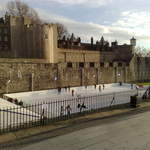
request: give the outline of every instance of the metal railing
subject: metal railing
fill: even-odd
[[[146,99],[150,98],[150,86],[149,86],[144,93],[142,97],[142,99],[146,100]]]
[[[52,102],[44,102],[32,105],[25,105],[23,104],[22,106],[18,105],[14,106],[15,107],[0,108],[0,133],[4,133],[6,132],[18,130],[23,128],[27,128],[37,126],[48,124],[57,121],[67,119],[80,115],[97,111],[101,111],[102,109],[129,103],[130,101],[130,97],[135,91],[128,91],[126,92],[114,93],[102,95],[99,95],[84,97],[79,96],[68,100],[56,100]]]

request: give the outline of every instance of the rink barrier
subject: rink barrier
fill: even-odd
[[[11,107],[0,109],[0,134],[12,131],[15,131],[20,129],[33,127],[46,125],[56,121],[65,120],[82,115],[89,114],[87,113],[97,112],[105,110],[109,110],[113,108],[117,108],[121,106],[125,106],[125,104],[129,104],[131,94],[134,94],[134,92],[128,91],[127,92],[109,93],[111,94],[98,95],[83,97],[80,96],[76,97],[76,96],[71,99],[67,100],[65,99],[60,101],[56,100],[52,102],[45,102],[39,103],[32,105],[27,105],[23,104],[22,106],[18,105]]]

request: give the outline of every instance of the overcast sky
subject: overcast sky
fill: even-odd
[[[137,45],[150,48],[150,7],[150,0],[22,0],[32,7],[38,11],[40,17],[48,21],[52,21],[59,22],[65,25],[70,33],[74,32],[75,36],[80,36],[86,42],[92,35],[95,41],[100,39],[103,34],[105,40],[112,41],[117,40],[121,43],[125,43],[129,44],[129,40],[133,35],[137,40]],[[0,0],[0,12],[4,12],[3,11],[8,0]]]

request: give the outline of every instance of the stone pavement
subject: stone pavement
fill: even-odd
[[[40,149],[49,150],[49,149],[56,150],[109,150],[149,150],[150,148],[150,111],[142,113],[139,113],[135,115],[124,116],[109,118],[105,124],[100,124],[100,122],[94,120],[95,126],[90,127],[71,132],[63,135],[52,138],[48,138],[42,141],[37,142],[35,143],[31,143],[28,145],[24,145],[16,149],[23,150],[42,150]]]
[[[113,116],[118,116],[124,114],[140,111],[145,110],[150,110],[150,102],[144,102],[138,105],[140,106],[136,108],[129,108],[117,109],[113,109],[109,111],[96,113],[87,115],[86,116],[82,116],[77,118],[74,118],[69,120],[57,122],[57,123],[41,127],[37,127],[28,129],[21,130],[19,131],[13,132],[6,134],[0,136],[0,144],[5,143],[11,141],[15,141],[19,139],[24,138],[30,137],[36,135],[34,136],[41,134],[39,133],[44,133],[60,129],[63,129],[75,124],[79,124],[84,122],[88,122],[96,120],[98,120],[106,118],[111,118]],[[57,136],[59,135],[54,135]],[[117,132],[116,130],[115,132]]]

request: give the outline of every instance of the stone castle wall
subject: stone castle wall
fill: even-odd
[[[131,61],[132,66],[135,66],[131,68],[133,68],[134,75],[133,79],[136,79],[138,81],[149,81],[150,79],[150,57],[141,57],[135,56],[132,62]]]
[[[0,94],[5,93],[7,93],[25,91],[39,90],[55,88],[59,87],[72,86],[91,85],[95,84],[106,83],[118,82],[122,81],[123,82],[127,82],[131,81],[129,72],[130,68],[124,65],[121,67],[115,67],[115,63],[111,68],[107,63],[103,65],[105,66],[100,66],[100,63],[94,63],[94,66],[87,62],[88,63],[82,63],[85,65],[81,68],[80,63],[72,63],[72,66],[68,65],[68,63],[63,63],[55,64],[47,63],[41,60],[28,60],[28,61],[23,59],[19,60],[17,59],[11,60],[13,59],[0,59]]]
[[[64,49],[58,49],[58,62],[100,62],[100,53],[96,51],[90,51],[82,50],[78,50],[68,49],[70,50]]]
[[[110,63],[106,62],[102,65],[101,63],[91,63],[87,62],[83,63],[74,62],[70,64],[70,62],[66,63],[62,63],[54,64],[46,62],[45,60],[33,59],[25,60],[27,59],[0,59],[0,94],[5,93],[17,92],[26,91],[39,90],[55,88],[59,87],[72,86],[91,85],[105,83],[123,82],[140,81],[145,81],[150,80],[150,68],[148,67],[150,64],[150,58],[142,58],[134,57],[129,65],[123,63],[121,67],[115,61],[110,67]]]

